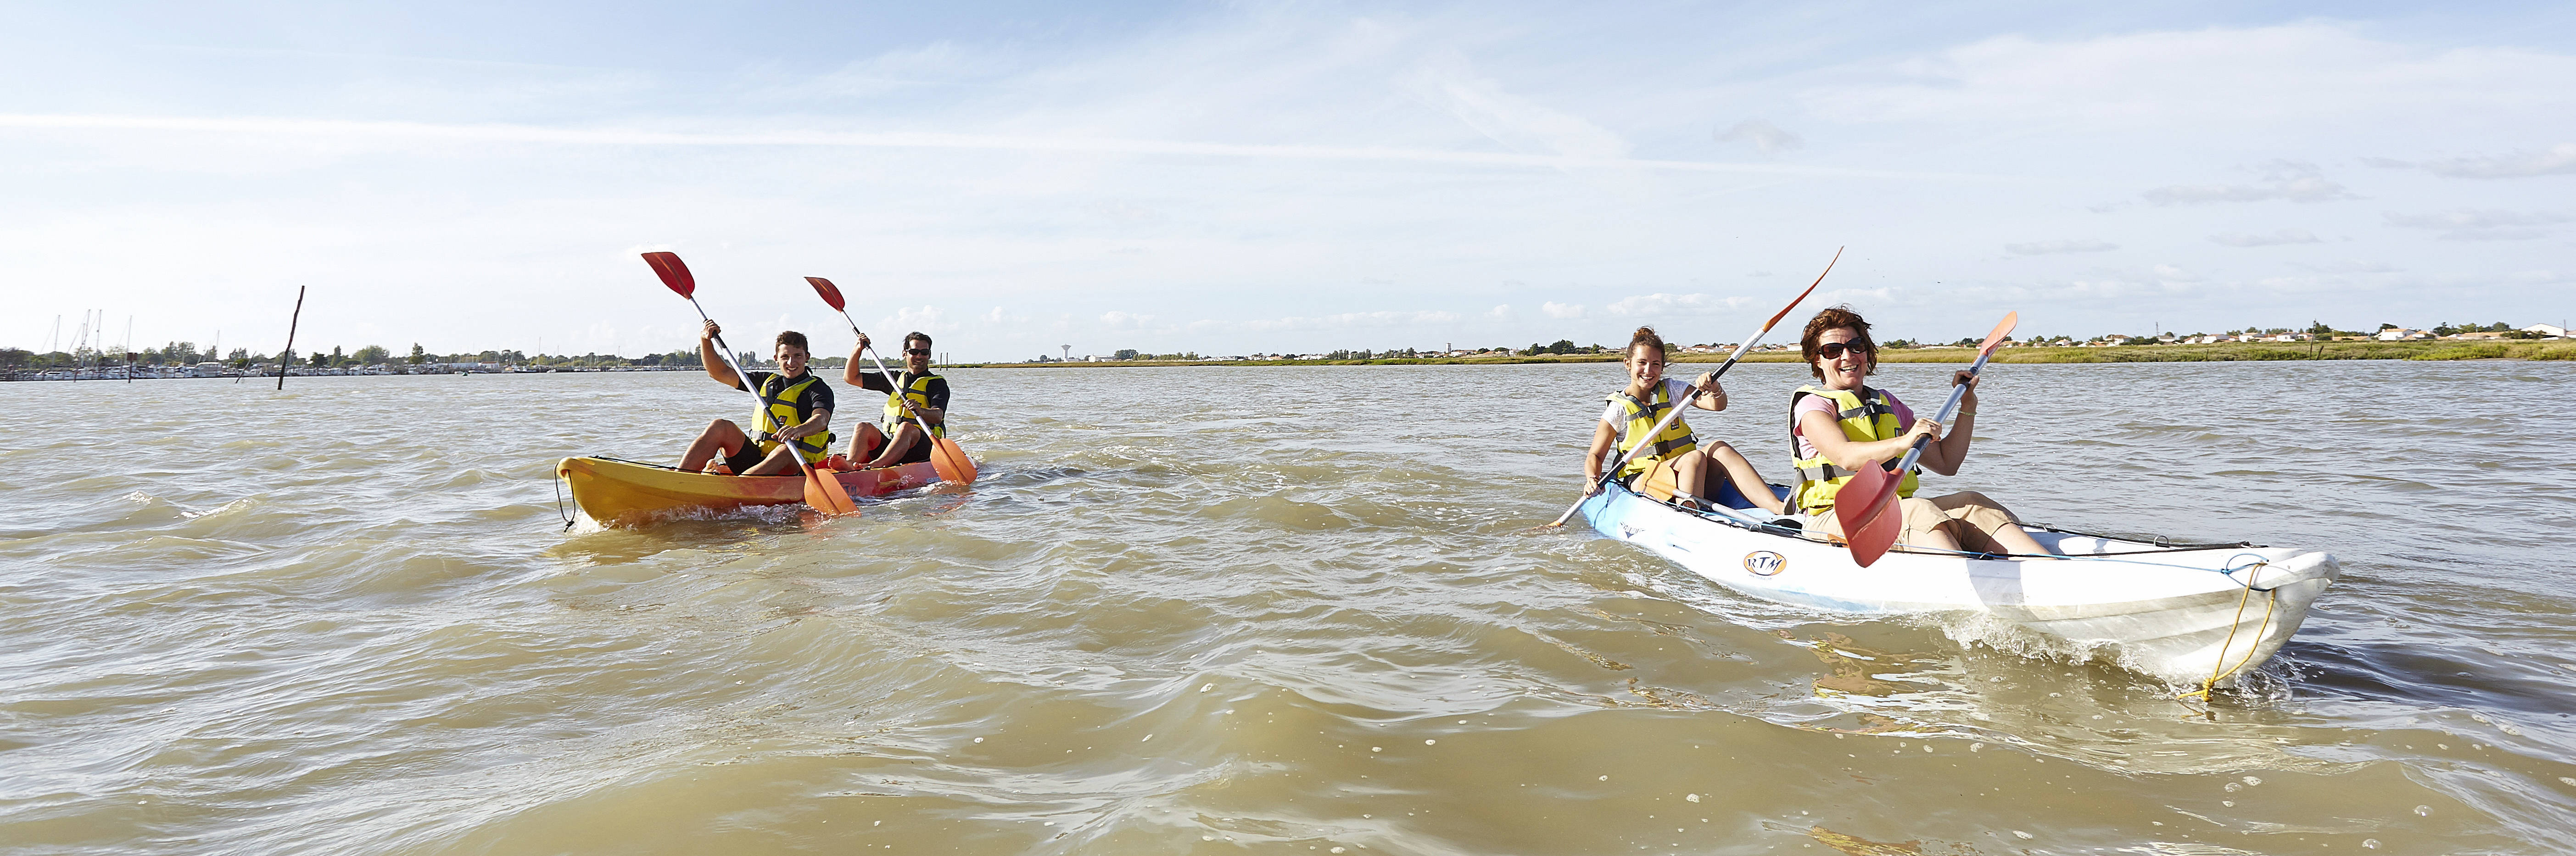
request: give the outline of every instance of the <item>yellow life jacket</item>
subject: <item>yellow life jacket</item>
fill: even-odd
[[[1661,432],[1649,439],[1645,435],[1677,403],[1670,400],[1666,385],[1659,381],[1650,392],[1650,400],[1641,400],[1621,390],[1607,395],[1606,400],[1620,407],[1626,423],[1616,450],[1624,455],[1641,444],[1651,442],[1651,446],[1621,467],[1615,477],[1626,479],[1651,468],[1668,456],[1690,451],[1696,448],[1692,432],[1684,419],[1677,418]]]
[[[1857,442],[1881,440],[1900,436],[1904,431],[1895,414],[1892,400],[1882,391],[1864,388],[1868,400],[1850,391],[1831,390],[1807,384],[1793,393],[1791,404],[1792,433],[1790,439],[1793,458],[1797,455],[1797,403],[1807,395],[1823,396],[1833,401],[1838,412],[1838,423],[1848,440]],[[1856,473],[1835,465],[1822,454],[1820,443],[1817,456],[1796,459],[1794,465],[1800,482],[1792,494],[1800,510],[1813,514],[1832,508],[1837,491]],[[1918,467],[1905,473],[1899,484],[1899,497],[1912,497],[1918,488]],[[1881,463],[1891,467],[1897,462],[1892,459]]]
[[[892,437],[905,425],[913,423],[914,417],[898,403],[899,399],[909,401],[916,410],[925,410],[931,406],[928,392],[931,381],[940,379],[941,375],[929,373],[913,377],[909,382],[904,382],[897,391],[889,394],[883,409],[883,429],[887,436]],[[945,423],[928,426],[931,438],[945,437]]]
[[[773,452],[780,444],[775,433],[799,421],[795,400],[808,387],[820,381],[809,373],[804,379],[790,383],[784,375],[773,373],[768,376],[756,392],[761,403],[755,414],[754,437],[763,456]],[[809,463],[819,461],[826,457],[833,433],[826,431],[795,440],[798,451]]]

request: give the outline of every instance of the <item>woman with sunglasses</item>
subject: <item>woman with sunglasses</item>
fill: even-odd
[[[1960,370],[1953,382],[1967,384],[1954,425],[1946,427],[1919,417],[1892,393],[1867,386],[1863,380],[1875,371],[1875,349],[1866,320],[1844,305],[1821,310],[1806,326],[1801,341],[1803,355],[1821,385],[1802,386],[1792,397],[1790,434],[1799,481],[1791,496],[1810,531],[1844,536],[1833,512],[1836,494],[1862,465],[1893,466],[1919,437],[1930,437],[1916,469],[1955,476],[1971,442],[1978,376]],[[1927,500],[1914,498],[1918,480],[1916,472],[1906,472],[1898,485],[1904,527],[1898,545],[1933,550],[2040,555],[2048,552],[2017,525],[2017,518],[1981,492],[1965,491]]]
[[[944,417],[951,393],[945,378],[929,371],[932,339],[927,334],[915,331],[905,337],[901,372],[896,373],[892,385],[863,354],[871,341],[861,333],[845,370],[844,381],[860,388],[888,394],[882,413],[882,425],[861,423],[854,433],[846,459],[863,469],[929,461],[937,439],[945,436]],[[917,413],[931,428],[928,438],[912,417]]]
[[[1650,443],[1615,474],[1643,495],[1688,507],[1705,509],[1718,486],[1732,480],[1750,501],[1767,511],[1779,514],[1784,507],[1747,459],[1725,443],[1712,441],[1702,449],[1683,420],[1675,419],[1667,429],[1648,438],[1647,433],[1688,393],[1688,405],[1715,412],[1727,407],[1726,395],[1711,372],[1702,374],[1693,385],[1661,376],[1667,364],[1664,343],[1650,326],[1636,329],[1624,363],[1631,382],[1624,389],[1608,396],[1609,405],[1598,422],[1585,465],[1585,495],[1590,496],[1601,489],[1603,467],[1610,459],[1614,441],[1619,455]]]

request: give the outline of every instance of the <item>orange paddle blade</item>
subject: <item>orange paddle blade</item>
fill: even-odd
[[[2007,314],[1980,347],[1980,354],[1991,354],[2017,326],[2017,311]]]
[[[819,277],[806,277],[805,279],[833,309],[845,311],[845,300],[835,285],[827,279]]]
[[[1890,549],[1901,532],[1901,510],[1895,506],[1901,479],[1874,461],[1866,464],[1835,493],[1835,515],[1856,562],[1863,567],[1869,566]]]
[[[941,438],[936,441],[932,461],[934,468],[943,480],[963,484],[971,484],[978,476],[977,467],[955,440]]]
[[[804,470],[804,495],[806,503],[829,515],[856,515],[860,512],[846,488],[836,479],[807,465]]]
[[[665,285],[685,298],[692,297],[694,290],[694,278],[685,265],[674,252],[647,252],[642,257],[661,279]]]

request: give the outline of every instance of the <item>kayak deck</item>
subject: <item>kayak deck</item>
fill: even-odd
[[[768,476],[736,476],[688,472],[672,467],[595,457],[571,457],[560,460],[555,474],[569,486],[575,504],[590,518],[607,527],[634,527],[685,514],[721,513],[747,507],[794,504],[803,502],[803,474]],[[940,479],[932,463],[922,462],[895,466],[824,474],[847,488],[854,498],[876,497],[938,483]]]

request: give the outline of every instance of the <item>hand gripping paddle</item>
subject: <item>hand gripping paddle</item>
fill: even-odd
[[[828,515],[858,515],[860,511],[844,486],[835,478],[827,477],[812,468],[801,453],[790,451],[802,469],[804,478],[803,497],[806,503]],[[704,320],[708,318],[693,296],[695,284],[692,276],[677,254],[666,252],[649,252],[642,256],[667,287],[690,301]],[[720,357],[748,387],[748,378],[734,361],[731,350],[719,334],[716,341]],[[757,390],[750,390],[761,408],[767,403],[760,400]]]
[[[1903,512],[1895,505],[1903,475],[1915,465],[1931,437],[1927,435],[1917,438],[1901,461],[1892,469],[1879,466],[1877,461],[1866,462],[1836,493],[1835,513],[1855,561],[1864,568],[1873,564],[1892,547],[1903,530]],[[1969,373],[1977,376],[2002,342],[2017,327],[2017,312],[2008,313],[1983,343]],[[1969,386],[1958,382],[1934,421],[1947,427]]]
[[[895,400],[902,403],[903,409],[912,416],[923,432],[924,439],[934,443],[933,466],[943,480],[970,485],[977,477],[977,469],[955,440],[933,434],[925,418],[898,395]],[[844,298],[833,283],[822,277],[806,277],[807,281],[829,306],[842,313],[856,335],[865,338],[846,311]],[[871,348],[868,355],[890,387],[899,387],[899,383]]]

